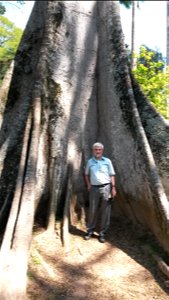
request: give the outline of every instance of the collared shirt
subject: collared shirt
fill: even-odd
[[[90,181],[91,185],[99,185],[109,183],[111,182],[111,178],[110,177],[115,175],[115,173],[111,160],[107,158],[102,156],[101,159],[98,160],[94,157],[88,160],[85,170],[85,175],[89,175],[90,177]]]

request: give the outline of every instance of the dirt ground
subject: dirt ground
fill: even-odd
[[[134,299],[139,300],[169,300],[169,289],[166,282],[168,278],[162,273],[153,257],[152,253],[157,252],[165,255],[158,244],[149,233],[123,218],[113,218],[111,224],[110,230],[108,231],[107,238],[105,243],[99,243],[97,233],[88,241],[84,241],[85,228],[81,224],[75,227],[71,227],[69,238],[69,242],[64,248],[61,242],[59,223],[57,225],[55,236],[51,236],[46,232],[38,229],[34,234],[31,251],[28,274],[28,300],[84,300],[130,300]],[[149,247],[151,243],[151,252]]]

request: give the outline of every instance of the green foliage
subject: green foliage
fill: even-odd
[[[0,15],[3,15],[6,11],[6,10],[3,4],[0,2]]]
[[[156,51],[151,49],[144,45],[142,45],[140,49],[141,49],[140,55],[137,62],[142,64],[149,68],[150,66],[150,61],[152,62],[156,62],[157,64],[155,70],[157,73],[160,69],[162,72],[163,68],[164,70],[165,62],[163,58],[162,53]],[[148,57],[149,52],[149,59],[145,58]]]
[[[13,22],[9,21],[6,17],[2,16],[0,16],[0,61],[7,61],[13,59],[16,52],[16,50],[20,41],[22,34],[23,31],[15,26]]]
[[[1,3],[0,1],[0,15],[4,15],[6,11],[6,6],[5,8],[6,1],[2,1]],[[23,1],[17,1],[17,3],[21,5],[25,4],[25,2]],[[12,0],[11,4],[8,0],[8,4],[14,5]]]
[[[126,8],[130,8],[132,3],[132,1],[128,0],[119,0],[120,4],[123,4]]]
[[[124,5],[126,8],[130,9],[132,5],[132,2],[136,1],[137,2],[137,6],[139,2],[144,2],[144,0],[138,1],[134,0],[119,0],[120,4]]]
[[[154,57],[162,57],[159,55],[155,55],[155,51],[151,51],[146,48],[145,46],[141,46],[140,49],[140,54],[138,55],[137,66],[135,70],[133,70],[134,75],[137,80],[141,86],[143,91],[147,97],[159,112],[166,118],[167,118],[167,102],[169,98],[169,68],[167,67],[165,71],[163,70],[164,66],[164,61],[160,59],[158,60],[154,59]]]
[[[23,31],[15,26],[13,22],[9,21],[6,17],[2,16],[0,16],[0,79],[1,81],[9,65],[10,61],[12,61],[13,60],[20,41]]]

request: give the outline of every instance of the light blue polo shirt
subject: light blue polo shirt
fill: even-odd
[[[115,175],[114,167],[113,166],[111,160],[107,158],[102,156],[103,157],[99,160],[98,160],[94,157],[88,160],[85,170],[85,174],[90,176],[90,181],[91,185],[99,185],[109,183],[111,182],[111,178],[110,177]]]

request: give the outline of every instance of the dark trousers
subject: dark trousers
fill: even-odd
[[[89,195],[89,212],[88,217],[87,228],[88,232],[93,232],[96,226],[98,221],[100,221],[99,232],[100,235],[104,235],[106,232],[110,224],[111,204],[109,200],[109,198],[111,186],[109,183],[107,186],[101,187],[91,186],[90,192]]]

